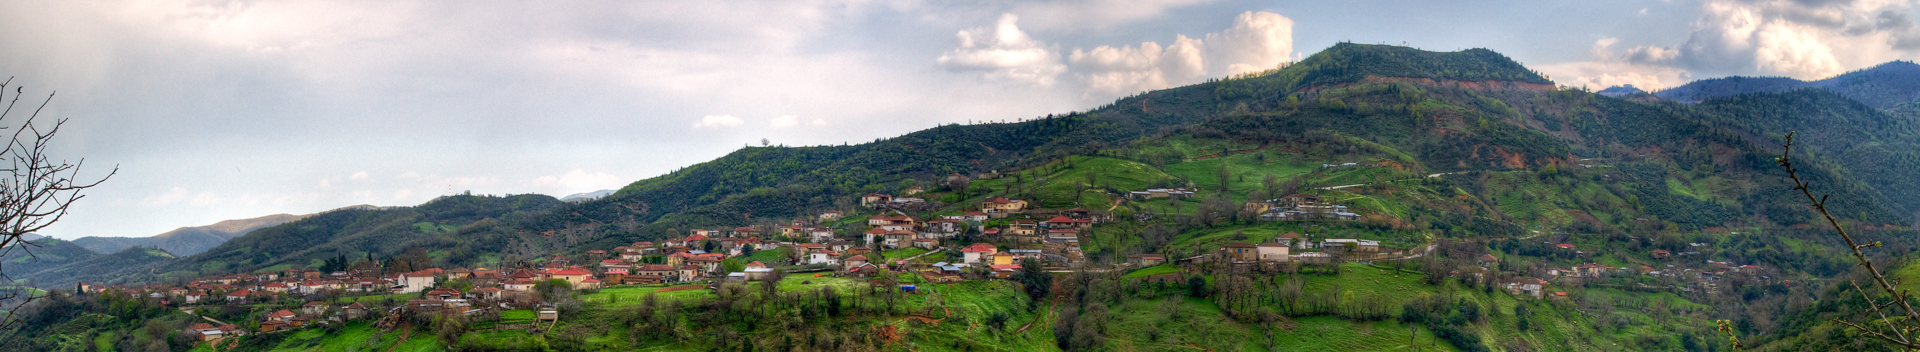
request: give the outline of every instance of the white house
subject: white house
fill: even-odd
[[[1256,245],[1258,261],[1280,262],[1289,260],[1289,245],[1275,242],[1267,242]]]
[[[395,293],[407,293],[422,292],[425,288],[432,287],[436,282],[436,278],[434,274],[423,271],[418,271],[407,273],[400,276],[396,281],[405,286]]]

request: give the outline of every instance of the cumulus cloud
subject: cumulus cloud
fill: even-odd
[[[353,174],[349,176],[349,180],[360,181],[370,181],[371,179],[368,173],[364,172],[365,171],[361,171]]]
[[[1237,16],[1231,27],[1220,32],[1208,34],[1202,39],[1178,35],[1170,44],[1164,45],[1154,42],[1145,42],[1135,46],[1101,46],[1090,49],[1074,49],[1068,58],[1079,78],[1088,86],[1089,93],[1122,94],[1163,88],[1200,82],[1206,78],[1260,71],[1277,67],[1292,56],[1292,20],[1276,13],[1248,11]]]
[[[718,128],[739,126],[744,123],[744,119],[730,115],[706,115],[701,118],[701,120],[693,125],[694,128]]]
[[[1620,59],[1634,64],[1668,66],[1711,75],[1734,74],[1782,75],[1803,79],[1817,79],[1841,73],[1850,68],[1859,68],[1899,58],[1899,52],[1920,49],[1920,30],[1906,14],[1912,12],[1912,5],[1904,1],[1871,1],[1709,0],[1702,3],[1699,16],[1692,25],[1690,37],[1682,44],[1675,46],[1642,45],[1626,50]]]
[[[1656,90],[1684,83],[1691,75],[1684,70],[1651,62],[1665,62],[1671,60],[1672,50],[1640,47],[1628,49],[1626,54],[1622,55],[1613,51],[1611,47],[1620,41],[1616,38],[1604,38],[1595,41],[1590,50],[1592,61],[1539,65],[1533,66],[1560,85],[1575,87],[1585,87],[1596,90],[1614,86],[1632,85],[1643,90]],[[1659,60],[1648,60],[1647,57],[1665,57]]]
[[[1052,46],[1032,38],[1017,26],[1018,16],[1009,13],[1001,16],[993,27],[964,30],[957,33],[959,47],[945,53],[935,61],[953,71],[983,71],[988,77],[1028,83],[1041,86],[1052,86],[1056,77],[1067,69],[1060,61],[1060,55]]]

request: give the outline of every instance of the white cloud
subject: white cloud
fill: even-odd
[[[1173,9],[1212,2],[1214,0],[1069,0],[1065,1],[1029,1],[1020,3],[1011,11],[1029,19],[1033,27],[1038,28],[1067,31],[1098,30],[1106,29],[1161,17]]]
[[[815,126],[823,126],[827,124],[827,120],[817,118],[813,120],[812,119],[811,124]]]
[[[796,116],[788,115],[784,116],[780,116],[770,120],[770,126],[776,128],[783,128],[796,126],[800,123]]]
[[[1213,55],[1209,59],[1217,62],[1225,68],[1224,74],[1230,75],[1272,69],[1288,59],[1292,52],[1292,20],[1281,15],[1269,12],[1254,12],[1248,11],[1237,16],[1232,27],[1221,32],[1207,35],[1206,40],[1210,51]]]
[[[582,169],[574,169],[563,174],[540,176],[530,181],[532,186],[552,193],[557,196],[563,196],[567,194],[605,189],[611,189],[620,187],[632,181],[606,172],[589,172]]]
[[[1575,62],[1539,65],[1533,67],[1550,78],[1558,85],[1573,87],[1584,87],[1595,90],[1614,86],[1631,85],[1646,91],[1653,91],[1683,84],[1693,79],[1692,75],[1684,70],[1666,66],[1636,64],[1620,62]]]
[[[1699,16],[1692,25],[1692,33],[1685,43],[1675,46],[1640,45],[1626,51],[1620,59],[1636,64],[1669,66],[1709,75],[1754,74],[1788,76],[1801,79],[1818,79],[1842,73],[1848,68],[1864,67],[1901,58],[1900,53],[1920,49],[1920,29],[1905,15],[1912,12],[1912,4],[1905,1],[1875,1],[1707,0],[1702,3]]]
[[[706,115],[701,118],[701,120],[693,125],[694,128],[717,128],[738,126],[743,124],[744,120],[738,117],[727,115]]]
[[[348,178],[349,180],[360,181],[371,181],[371,177],[365,171],[361,171],[353,174]]]
[[[1001,16],[992,28],[979,28],[961,31],[956,34],[960,46],[939,57],[936,62],[954,71],[983,71],[988,78],[1004,79],[1041,86],[1051,86],[1055,81],[1055,77],[1067,70],[1060,62],[1060,56],[1055,49],[1045,43],[1032,38],[1017,26],[1018,16],[1008,13]]]
[[[1137,46],[1100,46],[1089,50],[1077,48],[1067,57],[1079,77],[1088,87],[1088,93],[1103,97],[1198,83],[1208,78],[1274,69],[1292,57],[1292,20],[1275,13],[1248,11],[1237,16],[1232,26],[1220,32],[1208,34],[1202,40],[1178,34],[1171,43],[1164,46],[1155,42],[1144,42]]]

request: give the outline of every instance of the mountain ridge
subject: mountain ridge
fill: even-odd
[[[1831,91],[1877,109],[1889,109],[1904,103],[1920,101],[1920,65],[1909,61],[1892,61],[1868,68],[1849,72],[1818,80],[1806,81],[1785,77],[1759,77],[1737,76],[1693,81],[1681,86],[1661,90],[1652,94],[1656,96],[1685,103],[1696,104],[1712,98],[1759,93],[1775,93],[1802,88],[1816,88]]]
[[[226,220],[207,225],[182,227],[148,237],[103,237],[89,236],[72,240],[74,243],[97,253],[115,253],[129,248],[138,247],[158,248],[173,254],[185,256],[199,253],[253,230],[298,220],[312,215],[275,214],[251,218]]]

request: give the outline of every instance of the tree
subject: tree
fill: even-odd
[[[1220,187],[1218,191],[1224,194],[1229,191],[1231,178],[1231,172],[1227,164],[1227,159],[1225,159],[1225,152],[1222,153],[1221,166],[1216,171]]]
[[[49,126],[42,126],[34,121],[55,95],[50,92],[46,99],[15,127],[10,123],[0,129],[12,128],[11,138],[4,147],[0,147],[0,158],[12,162],[2,170],[10,174],[11,178],[0,178],[0,249],[0,255],[10,254],[14,250],[24,251],[29,257],[38,244],[23,240],[23,235],[41,230],[57,222],[67,214],[69,206],[83,197],[81,191],[99,185],[117,173],[118,167],[112,168],[106,175],[91,181],[82,180],[80,175],[85,159],[72,163],[52,161],[49,148],[54,137],[67,120],[59,118]],[[0,318],[0,329],[9,329],[20,320],[15,317],[16,308],[43,296],[33,296],[30,290],[0,293],[0,302],[8,302],[14,306],[0,308],[6,311]],[[14,96],[0,112],[0,123],[6,123],[23,92],[23,87],[16,87]],[[0,84],[0,99],[4,99],[4,88],[11,84],[10,78]],[[5,273],[0,266],[0,282],[13,282]]]
[[[1039,302],[1047,297],[1051,293],[1053,277],[1049,274],[1043,271],[1038,261],[1033,259],[1026,259],[1021,262],[1021,270],[1013,275],[1014,281],[1022,283],[1025,287],[1025,291],[1030,298],[1029,305],[1030,310],[1037,309]]]
[[[1207,281],[1202,276],[1194,275],[1189,278],[1187,282],[1187,288],[1190,297],[1205,297],[1208,292]]]

